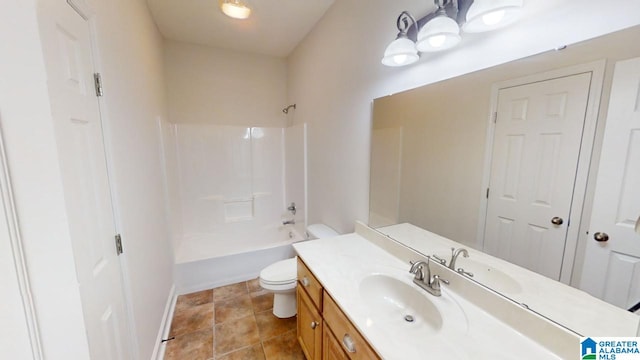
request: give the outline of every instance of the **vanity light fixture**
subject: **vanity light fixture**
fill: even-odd
[[[382,61],[384,65],[397,67],[415,63],[419,58],[419,53],[443,51],[456,46],[461,40],[460,32],[475,33],[493,30],[515,22],[523,6],[524,0],[433,0],[438,9],[417,20],[408,11],[403,11],[397,19],[397,25],[399,33],[394,41],[387,46]]]
[[[246,3],[240,0],[223,0],[220,2],[220,6],[223,13],[228,16],[235,19],[245,19],[249,17],[251,13],[251,10]]]
[[[415,42],[408,37],[407,33],[412,26],[417,26],[415,19],[410,13],[403,11],[399,16],[397,20],[397,27],[399,32],[395,40],[388,45],[385,51],[382,61],[384,65],[395,67],[408,65],[416,62],[419,58],[419,57]],[[412,24],[408,24],[410,20]]]

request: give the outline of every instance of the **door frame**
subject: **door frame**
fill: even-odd
[[[22,312],[26,325],[32,358],[36,360],[44,359],[44,353],[38,323],[38,318],[30,284],[28,269],[16,207],[16,200],[14,196],[12,183],[6,155],[3,130],[0,125],[0,215],[7,229],[7,233],[1,236],[6,237],[11,248],[11,253],[4,256],[0,256],[3,260],[8,258],[12,266],[15,270],[16,284],[20,292],[20,296],[22,300]]]
[[[592,73],[582,136],[570,211],[567,221],[568,226],[563,255],[560,277],[562,283],[571,284],[574,265],[578,256],[583,258],[584,254],[577,254],[577,247],[582,229],[588,225],[589,219],[585,218],[585,198],[587,191],[597,125],[606,67],[606,59],[549,71],[494,83],[491,91],[490,110],[487,121],[487,125],[481,194],[476,240],[476,246],[483,250],[488,202],[486,191],[489,187],[495,128],[494,117],[497,112],[498,98],[499,91],[503,89],[585,73]],[[582,263],[581,259],[577,263]]]

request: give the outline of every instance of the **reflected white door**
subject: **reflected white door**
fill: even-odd
[[[115,228],[107,171],[101,121],[98,102],[94,88],[90,24],[64,1],[40,1],[39,20],[55,131],[65,197],[65,203],[76,268],[91,359],[129,359],[130,349],[120,266],[114,242]]]
[[[615,69],[597,180],[580,288],[608,302],[624,308],[629,308],[640,301],[640,234],[634,229],[640,217],[640,58],[617,62]]]
[[[484,238],[484,251],[559,281],[570,213],[574,186],[592,73],[583,73],[499,90],[486,222]]]

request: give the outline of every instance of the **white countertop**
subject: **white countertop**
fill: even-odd
[[[466,299],[456,290],[471,286],[481,287],[458,276],[451,277],[451,286],[442,285],[442,297],[435,297],[412,283],[413,275],[409,273],[409,265],[356,233],[337,237],[294,244],[294,249],[361,333],[383,359],[418,359],[431,358],[454,359],[561,359],[558,355],[552,352],[540,342],[529,337],[499,320],[486,310],[474,304],[474,299]],[[363,279],[373,274],[384,274],[397,279],[421,292],[439,309],[444,321],[440,332],[420,322],[408,323],[403,321],[381,320],[380,314],[373,314],[368,305],[371,301],[360,292],[360,285]],[[575,349],[579,356],[577,338],[575,344],[563,344]],[[468,295],[481,290],[470,289],[462,292]],[[451,276],[446,271],[441,276],[446,277]],[[496,298],[496,304],[506,300]]]
[[[640,317],[625,310],[614,306],[590,295],[585,292],[479,251],[473,249],[461,244],[408,223],[404,223],[376,229],[406,246],[426,255],[439,254],[445,254],[449,260],[451,247],[459,248],[464,247],[468,249],[470,255],[468,259],[459,257],[456,265],[465,268],[465,261],[471,260],[485,264],[508,274],[520,285],[517,289],[492,284],[490,279],[481,279],[481,274],[477,274],[474,278],[517,302],[526,304],[530,308],[544,315],[584,336],[635,336],[640,321]]]

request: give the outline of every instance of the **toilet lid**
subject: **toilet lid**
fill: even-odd
[[[297,265],[296,258],[289,259],[283,260],[270,265],[262,270],[260,273],[260,278],[263,282],[267,283],[276,284],[288,283],[296,281],[297,273]]]

